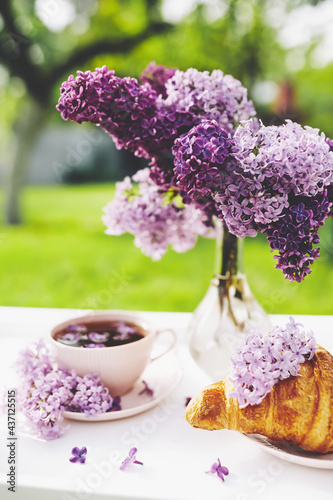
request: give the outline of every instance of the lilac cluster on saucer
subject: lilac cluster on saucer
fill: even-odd
[[[22,380],[19,390],[19,408],[26,417],[39,437],[48,440],[58,438],[64,433],[65,429],[62,425],[64,411],[81,412],[89,417],[112,410],[113,400],[108,390],[103,384],[97,374],[89,374],[82,377],[77,375],[76,370],[68,370],[56,364],[54,358],[42,339],[36,343],[32,343],[27,348],[20,352],[17,362],[17,370]]]
[[[302,324],[296,322],[291,316],[284,329],[277,326],[266,336],[254,331],[247,336],[242,346],[237,347],[236,352],[231,358],[233,367],[229,380],[233,383],[234,389],[228,396],[238,399],[240,409],[250,405],[259,404],[271,390],[274,385],[279,381],[298,375],[301,363],[312,359],[317,349],[313,331],[305,332]]]

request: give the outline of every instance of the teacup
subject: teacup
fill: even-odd
[[[68,320],[54,327],[51,332],[51,344],[58,363],[65,366],[69,369],[75,369],[79,376],[91,373],[98,372],[101,380],[108,389],[112,397],[123,395],[129,391],[140,377],[148,364],[163,356],[175,346],[176,336],[172,330],[168,329],[159,330],[141,315],[123,311],[112,311],[106,313],[83,316]],[[135,325],[142,334],[141,338],[120,345],[104,346],[100,348],[84,348],[71,345],[66,345],[57,339],[65,332],[79,330],[82,325],[86,326],[89,332],[99,328],[106,330],[108,325],[115,322],[123,322],[130,325]],[[153,357],[152,352],[153,346],[157,336],[166,331],[172,335],[172,341],[165,351]]]

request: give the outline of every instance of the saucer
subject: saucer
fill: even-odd
[[[279,441],[271,440],[264,436],[256,434],[249,434],[244,436],[249,439],[265,451],[279,458],[289,462],[304,466],[323,469],[333,469],[333,452],[322,454],[324,453],[318,453],[306,451],[291,443],[286,441]]]
[[[87,416],[83,413],[64,411],[63,416],[68,419],[89,422],[118,420],[136,415],[145,411],[157,405],[171,393],[177,386],[180,382],[182,377],[182,371],[180,367],[175,353],[171,352],[163,357],[151,362],[147,367],[139,380],[130,391],[121,397],[121,410],[108,412],[92,416]],[[152,396],[146,393],[139,394],[145,387],[143,380],[153,392]]]

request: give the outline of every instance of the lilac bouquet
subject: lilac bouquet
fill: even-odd
[[[125,148],[140,157],[150,159],[149,168],[117,184],[115,199],[107,205],[103,219],[107,227],[106,234],[121,234],[128,231],[135,235],[135,243],[146,254],[155,259],[161,258],[170,244],[177,252],[186,251],[196,243],[197,235],[213,236],[215,220],[220,219],[227,231],[237,237],[256,236],[258,232],[266,234],[271,250],[275,253],[276,265],[289,280],[300,282],[311,272],[310,266],[319,255],[319,228],[330,214],[333,198],[333,161],[332,142],[317,130],[288,121],[282,126],[265,126],[256,119],[254,106],[247,96],[247,91],[239,81],[219,70],[201,72],[193,68],[183,71],[151,63],[141,76],[141,83],[131,77],[119,78],[105,66],[94,71],[79,72],[63,83],[57,108],[65,120],[69,119],[78,123],[89,122],[101,127],[109,133],[118,148]]]

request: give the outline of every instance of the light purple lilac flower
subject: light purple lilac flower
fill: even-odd
[[[69,459],[70,462],[75,463],[79,463],[84,464],[86,460],[87,450],[87,448],[86,447],[82,447],[81,449],[77,447],[74,447],[71,452],[73,456],[70,458]]]
[[[88,329],[86,325],[80,325],[72,324],[74,325],[70,325],[65,329],[70,332],[83,333],[87,332]]]
[[[149,177],[149,169],[145,169],[136,173],[132,178],[126,177],[123,182],[117,183],[115,198],[104,209],[103,223],[107,226],[106,234],[119,235],[127,232],[135,236],[134,244],[140,248],[145,255],[149,256],[154,260],[159,260],[167,252],[169,245],[178,252],[185,252],[194,246],[199,235],[207,235],[208,230],[203,220],[203,213],[193,206],[177,206],[176,201],[166,204],[166,194],[160,192],[159,188]],[[134,183],[139,183],[136,187]]]
[[[34,432],[40,437],[47,440],[58,438],[64,433],[65,429],[62,425],[64,411],[84,412],[87,417],[106,412],[112,407],[113,400],[108,390],[102,383],[97,373],[86,375],[82,377],[78,376],[75,370],[68,370],[63,367],[59,367],[42,339],[36,343],[31,344],[19,354],[17,362],[17,370],[22,382],[18,391],[19,398],[18,407],[31,423]]]
[[[268,225],[276,223],[282,215],[284,210],[289,208],[290,204],[289,196],[295,197],[299,196],[311,198],[322,193],[333,180],[333,153],[329,151],[324,135],[319,135],[318,130],[307,127],[303,128],[298,124],[287,120],[286,124],[280,126],[258,127],[250,121],[238,127],[234,137],[233,155],[236,161],[236,167],[232,168],[224,178],[220,193],[215,198],[221,212],[222,217],[231,232],[241,238],[248,236],[255,236],[259,230],[263,232]]]
[[[185,111],[193,115],[197,119],[195,124],[199,124],[202,119],[211,120],[216,120],[220,127],[233,134],[237,126],[242,121],[247,120],[255,115],[255,110],[251,101],[248,100],[246,88],[242,86],[241,82],[230,75],[226,75],[220,70],[214,70],[210,75],[208,71],[201,72],[194,68],[191,68],[185,71],[176,70],[175,74],[165,83],[167,96],[163,103],[167,107],[175,107],[175,109]]]
[[[69,332],[61,335],[61,340],[69,341],[70,342],[75,342],[79,340],[79,334],[77,333],[73,333]]]
[[[95,342],[104,342],[108,340],[109,334],[108,332],[89,332],[88,337],[90,341]]]
[[[302,324],[296,322],[291,316],[285,328],[275,326],[267,337],[258,332],[254,331],[246,337],[243,346],[238,347],[235,354],[231,357],[233,368],[229,380],[233,383],[234,389],[229,395],[238,399],[240,409],[250,405],[259,404],[278,381],[283,380],[291,376],[297,376],[300,368],[300,364],[312,359],[317,349],[313,331],[305,332]]]
[[[134,464],[143,465],[143,463],[137,460],[136,461],[136,457],[137,451],[138,451],[136,447],[134,447],[130,449],[130,450],[127,457],[126,457],[122,463],[119,468],[122,472],[123,471],[127,469],[129,465]]]
[[[207,474],[212,474],[212,475],[216,474],[223,482],[225,481],[224,476],[227,476],[229,473],[229,471],[227,467],[221,465],[220,459],[218,457],[217,462],[214,462],[209,471],[206,471]]]

